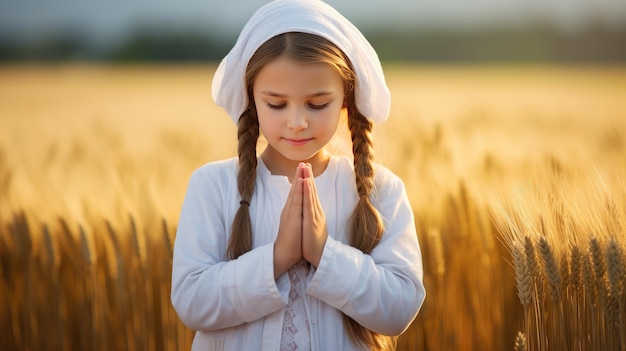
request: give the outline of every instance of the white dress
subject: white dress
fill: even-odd
[[[290,342],[310,342],[310,350],[361,350],[350,339],[343,323],[344,313],[368,329],[387,335],[400,335],[413,321],[423,302],[425,295],[420,247],[417,240],[413,214],[402,181],[386,168],[376,164],[374,205],[380,212],[386,227],[382,239],[370,254],[366,254],[348,244],[348,220],[358,199],[351,160],[332,156],[328,167],[315,181],[320,201],[325,213],[328,235],[318,267],[298,266],[275,280],[273,262],[273,244],[277,234],[281,214],[291,186],[287,177],[273,176],[259,157],[254,195],[249,206],[253,235],[253,249],[234,260],[228,260],[226,253],[232,222],[240,201],[237,185],[237,158],[209,163],[197,169],[191,177],[181,212],[175,240],[172,274],[171,301],[181,320],[196,333],[191,350],[260,350],[277,351]]]

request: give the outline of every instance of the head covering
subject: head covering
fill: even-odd
[[[276,0],[262,7],[254,13],[242,30],[234,46],[219,65],[214,76],[212,86],[212,96],[217,105],[223,107],[236,124],[248,105],[248,98],[245,83],[245,71],[251,57],[262,44],[276,35],[288,32],[301,32],[318,35],[334,43],[349,58],[356,73],[355,98],[357,110],[377,124],[388,118],[390,107],[390,93],[386,84],[381,64],[377,54],[371,45],[359,30],[349,21],[332,7],[319,0]]]

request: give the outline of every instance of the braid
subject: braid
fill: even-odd
[[[365,253],[369,253],[377,245],[381,238],[384,228],[383,222],[378,212],[371,203],[370,196],[374,189],[374,172],[372,142],[371,136],[372,122],[361,114],[355,109],[350,115],[348,122],[352,137],[354,160],[355,179],[359,199],[351,218],[350,241],[351,245],[359,249]]]
[[[348,123],[352,138],[354,159],[355,180],[359,199],[350,220],[350,244],[365,253],[370,253],[380,241],[384,230],[384,226],[381,216],[370,200],[370,196],[374,190],[374,170],[373,143],[371,138],[372,122],[360,113],[355,107],[353,103],[348,103]],[[362,326],[356,321],[344,314],[343,317],[346,328],[351,338],[365,345],[372,350],[388,351],[397,349],[397,338],[376,333]]]
[[[259,125],[255,107],[252,102],[248,109],[241,115],[238,125],[238,147],[239,165],[237,181],[238,189],[241,199],[239,208],[234,217],[227,252],[229,258],[235,259],[252,249],[252,228],[249,210],[249,205],[254,192],[257,162],[256,153],[256,147],[259,135]]]

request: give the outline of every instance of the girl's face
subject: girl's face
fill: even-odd
[[[263,160],[273,174],[292,176],[299,162],[311,163],[315,175],[320,174],[325,169],[329,156],[324,150],[325,145],[332,139],[337,129],[344,103],[344,92],[343,81],[338,72],[329,65],[324,63],[306,64],[300,63],[284,55],[262,67],[253,85],[253,93],[261,132],[269,143],[262,155]]]

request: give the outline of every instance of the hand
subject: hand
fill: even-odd
[[[319,199],[317,191],[311,166],[307,163],[303,173],[303,179],[302,230],[302,254],[305,259],[316,268],[319,264],[328,234],[326,223],[325,215]]]
[[[302,232],[303,178],[304,166],[303,164],[297,168],[294,178],[292,181],[292,186],[285,205],[281,213],[278,233],[274,245],[274,277],[277,278],[285,272],[302,258]]]

